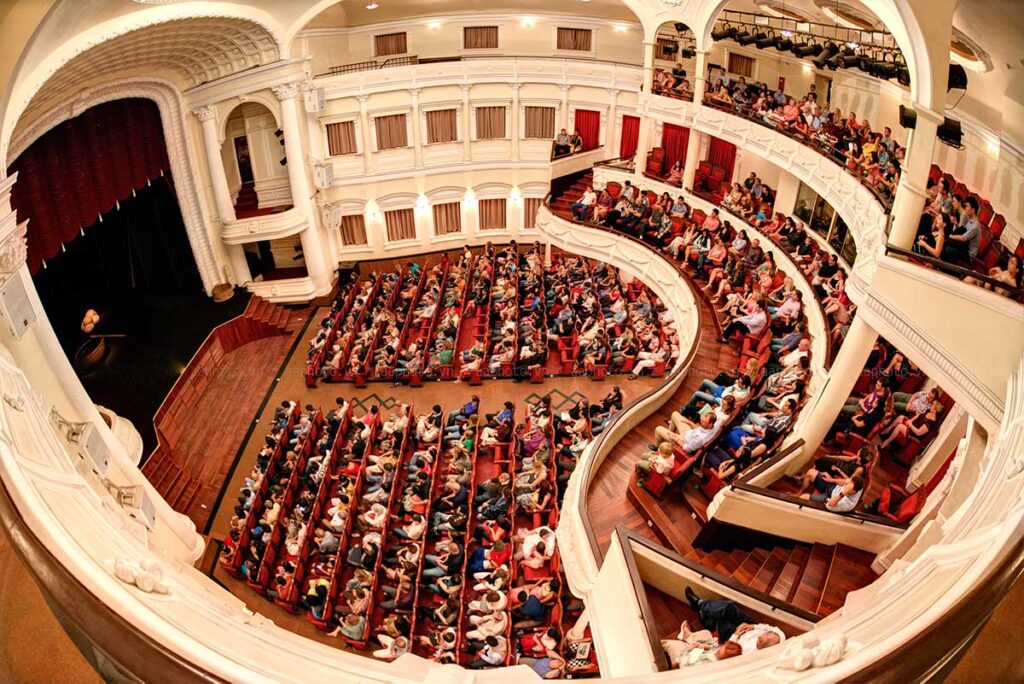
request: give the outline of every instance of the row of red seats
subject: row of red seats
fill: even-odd
[[[350,313],[354,301],[359,290],[357,281],[353,280],[341,289],[336,296],[329,323],[330,329],[327,333],[323,344],[309,357],[305,370],[306,387],[315,387],[328,353],[332,348],[339,329]]]

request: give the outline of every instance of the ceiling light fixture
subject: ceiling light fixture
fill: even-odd
[[[535,19],[530,17],[526,17],[521,20],[521,25],[524,27],[534,27],[536,22]]]
[[[431,21],[427,23],[427,27],[431,30],[436,30],[440,28],[442,24],[438,21]]]
[[[366,5],[366,9],[369,10],[373,10],[378,8],[379,6],[377,3],[371,0],[371,2],[370,3]]]

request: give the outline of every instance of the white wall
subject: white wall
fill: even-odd
[[[533,25],[525,25],[522,17],[503,16],[483,18],[471,15],[442,16],[340,29],[309,29],[301,33],[298,48],[303,55],[312,55],[313,74],[327,73],[330,67],[388,58],[374,55],[374,35],[406,32],[408,54],[421,57],[492,56],[553,56],[588,57],[640,65],[643,61],[643,36],[639,25],[593,19],[581,13],[578,17],[546,17],[532,14]],[[556,50],[557,27],[593,29],[591,53]],[[467,26],[498,26],[499,49],[463,50],[463,28]]]

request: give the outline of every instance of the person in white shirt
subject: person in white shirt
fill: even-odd
[[[685,587],[685,594],[690,607],[699,614],[701,624],[707,629],[718,633],[720,641],[732,641],[738,643],[744,655],[767,648],[785,641],[786,635],[776,626],[755,622],[735,601],[719,599],[702,599],[689,587]]]
[[[586,190],[579,200],[571,205],[572,215],[579,221],[584,221],[589,210],[596,202],[597,196],[592,187],[588,186]]]
[[[677,412],[673,414],[673,429],[659,426],[655,431],[655,443],[658,447],[662,442],[671,442],[679,446],[688,454],[693,454],[713,440],[717,435],[721,425],[724,421],[713,411],[702,416],[698,425],[694,426]]]

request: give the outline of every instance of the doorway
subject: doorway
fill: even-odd
[[[239,136],[234,138],[235,154],[238,166],[241,184],[253,183],[254,179],[253,171],[251,162],[247,136]]]

